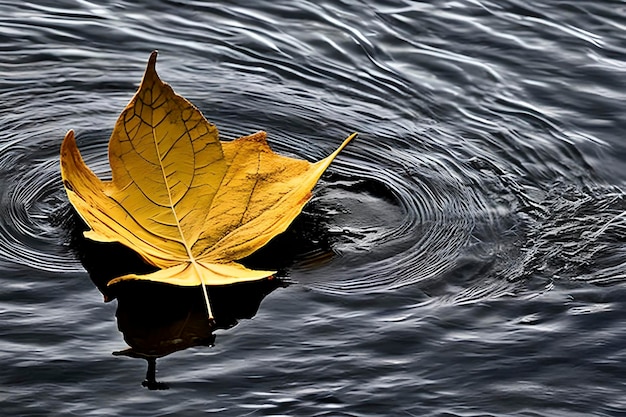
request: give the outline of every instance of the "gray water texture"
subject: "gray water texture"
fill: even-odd
[[[626,1],[279,1],[271,2],[135,1],[62,1],[0,2],[0,414],[11,416],[197,416],[618,416],[626,412],[626,203],[624,193],[626,149]],[[171,389],[153,392],[141,387],[145,361],[110,355],[126,346],[115,319],[117,300],[106,304],[71,246],[72,214],[59,175],[59,148],[66,131],[74,128],[84,161],[102,178],[110,176],[106,146],[115,120],[135,92],[152,49],[160,51],[157,69],[162,79],[197,106],[227,140],[265,129],[275,152],[314,161],[326,156],[352,131],[361,133],[324,174],[292,235],[311,241],[288,252],[282,279],[289,284],[264,298],[255,316],[230,329],[216,331],[215,347],[193,347],[159,359],[160,376]]]

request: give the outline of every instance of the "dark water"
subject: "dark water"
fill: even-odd
[[[4,2],[0,6],[0,359],[0,406],[2,416],[68,415],[393,416],[615,416],[626,412],[626,202],[624,193],[626,146],[626,3],[622,1],[458,1],[202,2],[198,1],[118,2]],[[290,286],[274,290],[263,300],[254,318],[216,333],[215,347],[193,347],[159,359],[159,377],[171,386],[167,391],[148,391],[140,385],[146,362],[110,354],[126,347],[115,318],[117,301],[105,304],[71,246],[72,215],[59,178],[58,150],[65,131],[75,129],[86,162],[104,178],[108,174],[107,141],[115,120],[136,89],[149,54],[159,49],[158,73],[218,125],[225,140],[264,128],[275,151],[316,161],[330,152],[353,130],[362,133],[334,162],[290,236],[299,244],[265,262],[280,262]]]

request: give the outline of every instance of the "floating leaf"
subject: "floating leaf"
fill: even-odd
[[[61,148],[61,173],[69,200],[90,228],[85,237],[102,242],[119,242],[136,251],[149,263],[161,269],[148,275],[126,275],[112,280],[109,285],[125,280],[147,280],[182,286],[202,286],[209,315],[213,318],[205,285],[222,285],[268,277],[276,272],[251,270],[236,262],[256,251],[287,228],[310,198],[312,189],[331,162],[356,134],[351,134],[335,152],[315,164],[274,154],[266,142],[266,133],[261,131],[229,142],[220,142],[216,127],[205,119],[198,109],[160,80],[155,69],[157,52],[153,52],[138,91],[117,120],[109,144],[109,158],[112,174],[112,181],[101,181],[85,164],[78,150],[73,131],[67,132]]]

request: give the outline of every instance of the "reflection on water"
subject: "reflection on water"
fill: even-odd
[[[147,375],[143,385],[150,389],[165,389],[168,385],[156,381],[156,359],[188,348],[200,346],[213,346],[216,338],[213,332],[218,329],[228,329],[236,325],[240,319],[251,319],[256,313],[263,299],[274,290],[285,285],[281,280],[274,278],[217,287],[209,287],[208,292],[213,308],[214,320],[208,320],[204,299],[199,287],[181,287],[146,281],[125,281],[113,286],[106,286],[111,279],[130,273],[143,274],[155,271],[154,267],[143,262],[139,255],[121,244],[95,242],[84,237],[82,232],[88,229],[76,212],[72,210],[71,234],[73,247],[94,284],[102,293],[105,301],[117,300],[116,316],[118,328],[130,348],[112,354],[146,359],[148,363]],[[265,256],[286,244],[278,242],[264,251]]]

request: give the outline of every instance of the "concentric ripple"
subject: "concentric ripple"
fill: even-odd
[[[621,184],[608,184],[593,171],[599,164],[581,153],[605,142],[592,127],[582,133],[569,113],[551,110],[571,98],[562,96],[546,97],[543,90],[568,83],[570,73],[560,72],[547,81],[474,42],[452,42],[445,48],[434,34],[445,33],[452,39],[464,39],[465,20],[501,50],[517,46],[532,55],[543,37],[567,35],[567,50],[554,58],[575,66],[586,57],[577,53],[577,46],[594,47],[597,65],[583,67],[585,76],[603,86],[614,69],[601,52],[617,48],[599,34],[577,30],[573,22],[561,25],[550,21],[550,9],[537,20],[541,31],[529,32],[523,9],[486,4],[466,8],[451,4],[444,14],[434,15],[435,5],[345,5],[346,9],[304,1],[298,7],[279,1],[264,9],[197,4],[176,14],[162,13],[164,3],[99,7],[89,5],[68,15],[64,9],[31,5],[34,22],[23,11],[4,6],[13,18],[3,26],[6,36],[37,37],[49,47],[8,51],[1,68],[10,76],[1,82],[5,128],[0,146],[0,177],[2,185],[0,260],[7,268],[27,267],[52,272],[81,270],[65,243],[68,207],[58,175],[58,148],[66,129],[76,129],[80,149],[92,170],[107,176],[106,145],[109,129],[137,86],[150,49],[160,48],[159,71],[176,90],[194,102],[228,139],[264,128],[275,151],[312,160],[322,158],[353,130],[362,134],[342,153],[318,187],[310,209],[321,215],[333,248],[332,256],[317,260],[314,255],[297,260],[289,274],[293,280],[314,289],[340,294],[382,291],[417,283],[431,293],[439,288],[459,302],[506,293],[526,277],[544,274],[554,266],[561,276],[568,276],[568,259],[575,256],[579,265],[591,265],[598,253],[608,265],[595,272],[579,270],[572,278],[598,282],[619,282],[625,257],[619,242],[625,236]],[[495,36],[487,29],[512,24],[508,37]],[[90,41],[82,48],[63,48],[67,39]],[[551,61],[537,55],[534,68],[550,67]],[[618,92],[602,104],[608,109],[622,98]],[[91,15],[88,25],[76,25]],[[406,22],[422,21],[420,28]]]
[[[315,203],[326,208],[332,227],[330,231],[335,234],[337,261],[331,263],[320,270],[298,271],[296,278],[315,288],[337,293],[368,292],[388,289],[421,282],[443,276],[455,267],[463,249],[469,245],[477,223],[487,212],[487,206],[480,196],[464,185],[464,179],[440,161],[409,151],[386,152],[373,146],[368,146],[368,152],[357,156],[361,159],[340,160],[335,169],[350,179],[342,183],[328,184]],[[374,182],[384,189],[385,193],[367,188],[367,182]]]
[[[216,412],[222,415],[618,415],[624,411],[624,322],[626,282],[626,117],[626,46],[624,1],[500,0],[415,1],[411,0],[275,0],[270,2],[173,0],[58,1],[0,1],[0,344],[2,415],[183,415]],[[294,284],[266,297],[254,318],[218,335],[216,347],[175,354],[159,365],[160,375],[173,389],[154,395],[140,392],[141,365],[108,355],[123,344],[114,322],[115,305],[104,304],[68,244],[70,208],[61,184],[58,164],[60,143],[68,129],[75,129],[79,148],[88,165],[105,179],[108,175],[107,140],[116,119],[137,88],[151,50],[159,50],[158,73],[218,126],[225,140],[264,129],[275,152],[316,161],[327,155],[355,130],[360,136],[338,156],[322,179],[304,213],[262,261],[274,263]],[[94,249],[94,269],[123,264],[123,260]]]
[[[47,272],[64,272],[81,270],[80,265],[65,248],[66,237],[63,226],[69,213],[60,184],[57,157],[32,158],[14,154],[15,147],[9,152],[4,152],[0,157],[4,162],[11,161],[12,169],[3,172],[0,211],[0,261],[9,269],[26,267]],[[30,156],[33,150],[29,147],[25,147],[20,150]]]

